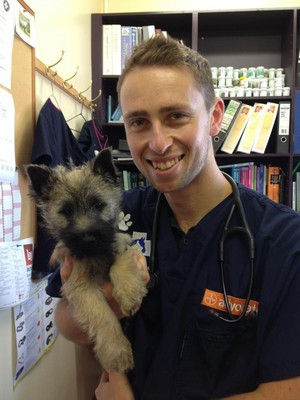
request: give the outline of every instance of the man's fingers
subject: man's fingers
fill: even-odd
[[[64,283],[70,276],[72,272],[73,268],[73,260],[72,256],[66,256],[64,261],[60,268],[60,273],[62,282]]]
[[[140,273],[141,273],[144,280],[145,284],[147,284],[150,278],[147,266],[147,264],[145,256],[139,251],[135,251],[134,253],[134,257],[137,268]]]

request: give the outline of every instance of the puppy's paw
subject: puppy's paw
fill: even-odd
[[[131,346],[129,342],[125,336],[117,342],[111,340],[107,345],[104,351],[97,352],[97,350],[95,347],[95,352],[98,359],[100,363],[105,370],[112,370],[123,373],[127,372],[133,368],[134,364],[132,351]]]
[[[146,261],[144,257],[139,251],[132,247],[118,257],[111,268],[110,272],[110,276],[113,287],[113,296],[118,303],[124,315],[128,316],[133,314],[140,308],[143,298],[147,295],[146,281],[145,277],[147,270]]]
[[[131,287],[131,291],[126,290],[122,291],[120,290],[115,294],[113,293],[120,307],[123,314],[127,316],[131,316],[135,314],[139,309],[142,303],[143,299],[146,295],[147,293],[147,289],[145,285],[141,282],[140,286]]]

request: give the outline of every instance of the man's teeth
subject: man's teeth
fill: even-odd
[[[166,170],[170,168],[181,160],[179,159],[181,158],[177,157],[175,159],[169,160],[165,162],[154,162],[153,160],[152,164],[155,169],[164,170]]]

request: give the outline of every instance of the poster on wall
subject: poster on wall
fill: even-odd
[[[15,16],[16,14],[16,32],[22,40],[28,44],[32,47],[35,47],[36,41],[36,37],[35,20],[34,15],[33,15],[25,9],[24,8],[19,2],[17,2],[16,11]]]
[[[17,353],[17,359],[14,380],[14,387],[18,384],[21,379],[29,372],[47,351],[51,348],[57,337],[57,330],[54,321],[54,313],[56,305],[59,299],[53,298],[46,293],[45,289],[47,284],[47,280],[43,280],[33,285],[33,290],[28,300],[17,306],[13,310],[14,317],[15,333]]]
[[[12,65],[12,57],[13,43],[15,27],[15,0],[4,0],[0,2],[0,84],[9,89],[11,89]]]
[[[3,309],[12,307],[21,303],[28,299],[31,291],[31,288],[33,284],[31,280],[33,255],[33,238],[28,238],[23,240],[8,242],[0,242],[0,249],[0,310]]]
[[[0,88],[0,182],[5,182],[10,183],[14,181],[15,177],[16,164],[15,155],[15,108],[13,98],[13,96],[5,90]],[[0,77],[1,75],[1,65],[0,67]]]

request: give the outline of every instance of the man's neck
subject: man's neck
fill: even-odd
[[[179,225],[183,232],[187,233],[189,229],[198,224],[200,220],[227,197],[232,191],[230,185],[220,171],[212,179],[211,177],[204,179],[193,182],[187,187],[180,191],[165,194],[168,203]]]

